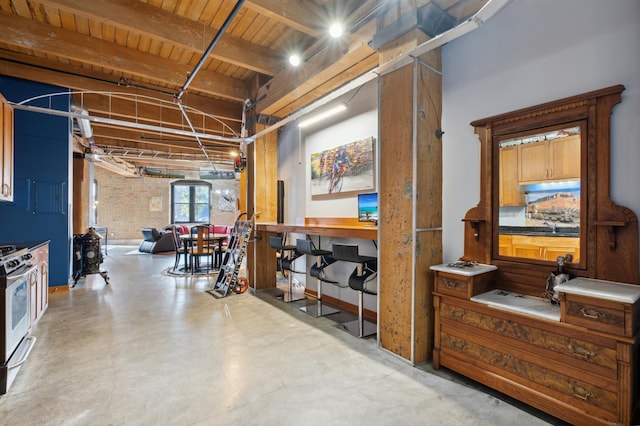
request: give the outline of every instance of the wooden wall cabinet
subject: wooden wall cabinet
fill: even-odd
[[[564,256],[567,254],[571,254],[576,262],[580,259],[580,241],[579,237],[566,237],[562,236],[556,237],[540,236],[499,234],[499,255],[512,256],[523,258],[542,259],[547,260],[556,261],[558,256]]]
[[[14,177],[14,112],[13,108],[4,97],[0,96],[0,189],[0,201],[13,201],[14,193],[14,187],[13,183]]]
[[[518,180],[520,184],[533,183],[544,181],[554,180],[580,179],[580,135],[574,135],[568,137],[533,143],[520,145],[518,147]]]
[[[37,267],[32,273],[30,277],[31,299],[31,322],[32,326],[42,317],[48,306],[49,262],[49,243],[46,242],[30,250],[32,256],[31,263]]]
[[[504,147],[500,151],[500,179],[499,188],[500,206],[524,206],[525,202],[524,191],[522,187],[519,183],[518,169],[518,146]]]

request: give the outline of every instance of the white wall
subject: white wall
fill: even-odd
[[[343,101],[348,103],[348,110],[328,120],[320,122],[301,131],[295,122],[281,129],[278,139],[278,179],[284,181],[285,191],[285,223],[303,223],[305,217],[357,217],[357,198],[355,193],[333,199],[312,200],[310,189],[311,182],[310,165],[310,155],[314,153],[373,136],[377,146],[378,134],[377,88],[377,81],[372,81],[336,100],[335,103]],[[322,248],[330,249],[333,242],[349,244],[359,244],[361,254],[376,255],[376,246],[370,241],[322,237]],[[353,290],[324,283],[323,291],[326,295],[339,298],[357,306],[357,294]],[[339,262],[327,268],[328,277],[334,279],[344,286],[355,265]],[[297,281],[316,290],[316,279],[306,280],[305,275],[293,275]],[[376,298],[372,296],[365,296],[365,309],[376,311]],[[295,270],[305,270],[304,259],[295,262]],[[294,245],[297,238],[305,238],[305,235],[289,235],[289,243]],[[318,240],[315,236],[313,242],[317,245]]]
[[[640,215],[640,0],[515,0],[504,9],[478,29],[444,46],[442,50],[443,64],[443,232],[443,262],[453,261],[463,254],[463,225],[461,220],[469,209],[477,205],[479,194],[479,141],[469,123],[474,120],[622,83],[627,88],[622,94],[622,102],[613,108],[611,139],[611,197],[614,202],[629,208]]]

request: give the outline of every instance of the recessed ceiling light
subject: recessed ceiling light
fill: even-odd
[[[301,61],[299,56],[296,54],[292,54],[289,58],[290,65],[297,66],[299,65]]]
[[[329,30],[329,34],[334,38],[339,38],[343,33],[343,28],[342,24],[338,23],[334,23],[330,26]]]

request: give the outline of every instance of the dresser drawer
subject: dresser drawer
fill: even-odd
[[[474,336],[443,325],[441,337],[441,357],[443,365],[460,363],[491,372],[499,377],[518,383],[528,389],[543,393],[592,415],[610,422],[616,422],[618,400],[616,378],[603,379],[570,365],[549,362],[542,357],[536,356],[525,350],[508,345]]]
[[[486,335],[495,340],[514,345],[548,358],[557,358],[562,362],[578,365],[582,368],[609,378],[616,378],[617,359],[616,344],[615,340],[582,332],[578,338],[561,332],[563,327],[536,322],[527,323],[519,320],[511,314],[495,310],[492,314],[482,313],[483,309],[477,310],[462,307],[442,301],[440,305],[440,320],[444,325],[449,321],[454,321],[459,325],[451,325],[455,327],[467,327],[471,333]]]
[[[636,332],[638,328],[637,316],[638,312],[637,303],[631,304],[572,294],[561,293],[561,317],[564,322],[581,326],[621,336],[632,337]]]
[[[467,276],[444,272],[437,272],[435,282],[435,292],[438,293],[461,298],[468,299],[473,296],[485,292],[490,289],[493,284],[495,272],[491,271],[483,274],[471,276]]]
[[[469,292],[470,277],[458,276],[452,274],[438,273],[435,286],[436,292],[462,298],[466,298]]]

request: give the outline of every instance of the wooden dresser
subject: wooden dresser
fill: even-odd
[[[638,314],[640,286],[579,278],[556,287],[560,294],[560,306],[551,304],[548,300],[497,289],[496,266],[482,265],[460,268],[437,265],[430,268],[435,271],[435,329],[433,363],[435,369],[446,367],[568,422],[578,425],[613,424],[631,425],[637,402]]]

